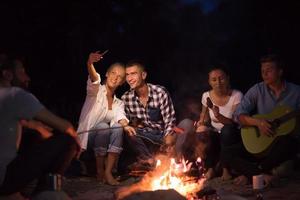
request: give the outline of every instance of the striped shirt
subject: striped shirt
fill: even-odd
[[[158,85],[148,84],[148,99],[146,107],[143,106],[134,90],[130,90],[125,93],[122,97],[122,99],[125,105],[125,110],[126,114],[130,121],[134,120],[138,120],[142,122],[144,127],[146,128],[163,131],[165,136],[170,133],[175,125],[176,118],[175,117],[175,112],[174,107],[172,101],[168,92],[164,87]]]

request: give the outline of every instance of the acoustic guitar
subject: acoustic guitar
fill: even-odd
[[[260,133],[257,127],[248,126],[241,129],[241,134],[243,143],[247,151],[253,154],[261,155],[268,151],[280,136],[286,135],[291,133],[295,130],[296,126],[296,117],[300,114],[299,110],[294,110],[289,107],[285,106],[277,106],[270,114],[256,115],[252,116],[255,118],[268,120],[271,124],[274,132],[274,136],[270,137]]]

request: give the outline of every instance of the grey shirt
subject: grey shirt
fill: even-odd
[[[5,175],[6,167],[15,157],[17,153],[17,138],[18,132],[19,120],[24,119],[30,119],[34,117],[38,111],[45,107],[31,94],[19,88],[15,87],[10,87],[8,88],[0,88],[0,184],[2,184]]]

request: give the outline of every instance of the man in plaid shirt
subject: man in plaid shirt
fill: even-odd
[[[122,96],[122,99],[125,105],[125,110],[128,118],[133,124],[135,121],[135,129],[130,126],[125,126],[124,130],[127,133],[126,138],[130,146],[138,156],[138,159],[144,161],[148,160],[153,161],[153,156],[149,149],[144,142],[143,139],[147,139],[154,143],[161,144],[163,143],[168,145],[172,140],[174,143],[173,130],[176,124],[175,112],[173,104],[168,92],[163,86],[146,83],[147,71],[146,73],[144,65],[136,61],[131,61],[126,66],[126,80],[131,89]],[[183,128],[183,132],[187,132],[192,126],[192,120],[185,120],[179,124],[179,127]]]

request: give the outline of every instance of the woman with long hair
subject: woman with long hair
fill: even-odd
[[[93,149],[96,160],[96,166],[97,178],[99,181],[103,181],[111,185],[117,185],[120,183],[112,176],[112,170],[122,150],[123,134],[123,128],[125,129],[129,127],[122,127],[122,122],[128,121],[125,115],[124,106],[123,102],[115,96],[116,89],[125,82],[125,69],[123,64],[117,63],[112,64],[108,69],[106,73],[106,80],[102,85],[100,76],[95,69],[94,63],[102,59],[104,54],[97,52],[90,54],[87,63],[87,67],[89,75],[87,86],[87,94],[85,102],[81,112],[78,129],[78,133],[83,132],[79,137],[82,149],[85,150],[89,148]],[[105,157],[107,161],[105,164]]]
[[[209,179],[214,177],[215,173],[214,169],[218,162],[220,154],[222,151],[222,140],[227,138],[222,138],[222,132],[225,125],[228,126],[234,125],[233,113],[237,107],[241,100],[243,96],[241,92],[230,87],[230,81],[229,76],[225,69],[217,67],[210,70],[208,74],[208,82],[211,88],[210,90],[203,93],[202,98],[202,109],[199,120],[197,123],[197,127],[196,131],[200,134],[207,134],[207,136],[202,138],[209,138],[203,140],[206,145],[205,150],[205,158],[207,171],[205,176]],[[224,181],[232,178],[226,166],[221,162],[223,169],[222,177]]]

